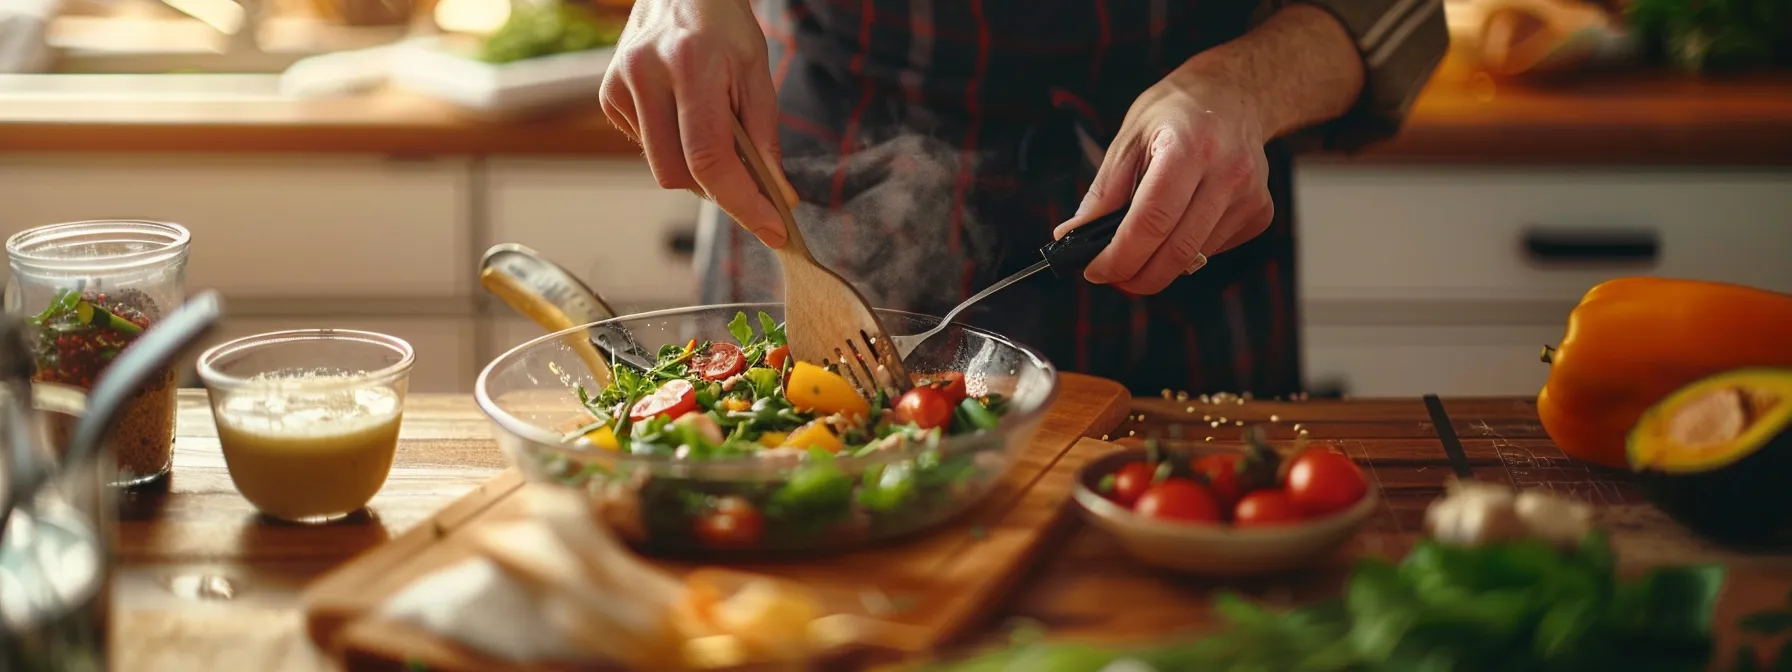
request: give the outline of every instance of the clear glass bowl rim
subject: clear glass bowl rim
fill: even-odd
[[[37,226],[14,234],[6,240],[6,249],[12,263],[26,268],[59,271],[93,271],[118,270],[168,262],[184,255],[191,241],[191,231],[176,223],[150,220],[124,219],[101,219],[64,222]],[[158,244],[152,249],[115,255],[78,258],[50,256],[36,252],[45,245],[56,243],[64,238],[104,231],[110,228],[136,235],[138,241]]]
[[[197,359],[196,368],[206,388],[237,389],[258,385],[258,381],[225,373],[212,366],[219,358],[274,345],[306,341],[358,342],[385,347],[401,354],[400,361],[383,368],[355,375],[322,379],[280,380],[272,385],[285,389],[336,389],[357,387],[394,381],[408,374],[415,364],[415,353],[410,343],[401,338],[382,333],[347,329],[320,328],[275,331],[241,337],[214,346],[204,351]]]
[[[776,302],[754,302],[680,307],[618,316],[569,328],[535,338],[514,347],[495,358],[481,370],[474,387],[475,402],[489,419],[511,434],[527,442],[558,452],[597,452],[567,443],[563,435],[541,429],[504,411],[488,393],[487,379],[495,368],[539,344],[602,325],[622,326],[630,322],[732,310],[746,311],[785,306]],[[988,432],[1005,438],[1015,430],[1041,420],[1047,409],[1056,401],[1059,390],[1059,376],[1055,366],[1035,349],[984,329],[956,323],[947,328],[962,330],[1013,348],[1033,361],[1047,376],[1047,389],[1038,406],[1021,412],[1008,412],[1001,417],[997,428]],[[651,466],[682,466],[704,472],[759,471],[765,463],[757,457],[721,458],[696,461],[661,455],[612,454],[617,461]],[[835,463],[845,469],[872,466],[914,457],[929,449],[924,445],[913,444],[901,450],[884,450],[862,457],[837,457]],[[949,454],[958,445],[969,445],[985,433],[942,438],[936,450]],[[898,316],[938,323],[939,317],[898,310],[873,308],[881,316]]]

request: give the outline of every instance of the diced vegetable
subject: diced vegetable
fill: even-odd
[[[620,451],[620,444],[612,429],[607,424],[584,433],[585,438],[598,448],[614,451]]]
[[[786,394],[796,408],[824,414],[841,413],[849,416],[866,417],[869,412],[869,404],[848,381],[839,375],[811,363],[798,361],[792,370]]]
[[[804,449],[820,449],[830,453],[836,453],[844,448],[844,444],[831,426],[823,420],[817,419],[806,424],[791,433],[785,440],[782,446]]]

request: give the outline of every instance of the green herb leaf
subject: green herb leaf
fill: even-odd
[[[753,332],[746,313],[742,312],[738,312],[734,318],[728,323],[727,327],[731,335],[743,346],[750,345],[753,339]]]
[[[777,323],[765,312],[758,312],[758,319],[763,333],[767,341],[777,346],[787,345],[787,339],[783,326]]]

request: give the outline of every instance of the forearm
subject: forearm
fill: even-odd
[[[1180,69],[1203,80],[1224,83],[1224,89],[1249,97],[1247,105],[1257,113],[1266,138],[1279,137],[1308,126],[1336,118],[1347,112],[1358,101],[1365,79],[1362,60],[1349,33],[1326,10],[1303,4],[1285,6],[1246,35],[1192,57]]]

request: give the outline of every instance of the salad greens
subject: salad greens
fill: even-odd
[[[1459,547],[1424,539],[1398,564],[1378,559],[1360,560],[1340,598],[1285,612],[1272,612],[1225,594],[1216,600],[1215,608],[1230,627],[1221,633],[1188,643],[1133,649],[1112,649],[1076,643],[1028,643],[961,662],[930,668],[942,672],[1095,672],[1116,661],[1130,659],[1161,672],[1200,670],[1286,672],[1450,671],[1455,672],[1608,670],[1682,671],[1704,670],[1715,648],[1710,620],[1724,574],[1721,566],[1691,566],[1656,569],[1634,580],[1621,579],[1607,538],[1595,530],[1574,550],[1565,552],[1538,540],[1513,541],[1477,547]]]
[[[738,313],[726,326],[731,339],[662,345],[650,368],[616,364],[611,384],[594,392],[578,387],[578,399],[592,418],[565,437],[568,443],[589,449],[577,455],[581,465],[560,452],[547,457],[543,466],[555,480],[571,485],[600,484],[616,529],[629,539],[655,546],[706,548],[805,548],[868,534],[885,536],[923,527],[956,510],[964,499],[982,493],[1004,465],[1001,438],[994,434],[1010,403],[999,395],[969,396],[961,373],[931,374],[896,399],[886,390],[867,400],[834,371],[790,358],[784,327],[766,314]],[[765,475],[719,479],[676,465],[718,460],[761,460]],[[604,455],[663,458],[658,468]],[[945,451],[944,440],[950,436],[972,437]]]

